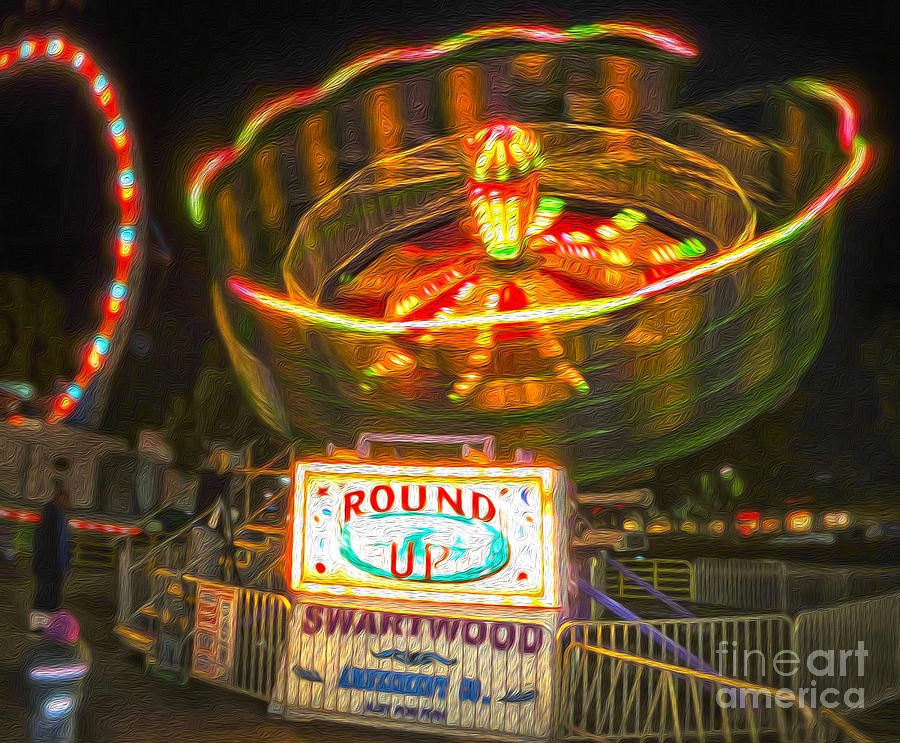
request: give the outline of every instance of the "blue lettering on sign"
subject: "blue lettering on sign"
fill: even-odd
[[[481,697],[481,693],[482,685],[480,679],[475,679],[463,678],[460,685],[459,696],[460,701],[468,701],[477,702]]]
[[[431,698],[437,694],[438,698],[445,699],[448,681],[448,676],[432,676],[412,673],[387,671],[376,669],[365,669],[347,666],[343,669],[338,682],[339,688],[390,693]]]
[[[365,704],[365,713],[396,718],[422,721],[436,723],[446,722],[446,715],[444,711],[425,707],[425,708],[408,707],[401,705],[395,706],[392,711],[388,704],[379,703],[375,704],[370,702]]]

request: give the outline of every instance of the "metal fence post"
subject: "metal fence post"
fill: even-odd
[[[133,539],[131,535],[124,537],[124,542],[120,551],[117,566],[118,593],[117,620],[120,624],[127,620],[131,612],[132,600],[132,588],[130,576],[133,553]]]
[[[788,613],[792,610],[789,605],[789,598],[788,594],[790,589],[789,572],[784,562],[779,562],[779,592],[778,611],[782,613]]]

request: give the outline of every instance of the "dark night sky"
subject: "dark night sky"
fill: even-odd
[[[183,184],[192,153],[200,142],[220,144],[233,139],[245,114],[280,86],[303,87],[315,83],[338,64],[372,48],[440,38],[474,26],[506,22],[543,22],[559,26],[626,17],[684,29],[705,51],[696,73],[695,98],[748,83],[781,80],[803,74],[849,73],[870,96],[864,122],[880,150],[878,173],[851,206],[844,232],[833,321],[826,346],[800,388],[820,401],[820,411],[799,425],[812,431],[834,434],[813,456],[827,460],[840,451],[886,475],[896,463],[884,434],[876,435],[877,403],[872,381],[861,369],[860,344],[888,313],[898,313],[898,281],[894,254],[899,224],[891,144],[897,113],[900,15],[892,2],[814,4],[809,2],[685,3],[663,8],[645,3],[585,2],[533,3],[528,0],[480,2],[334,3],[153,2],[85,0],[83,14],[66,24],[105,59],[124,93],[133,128],[138,130],[151,191],[150,208],[168,240],[173,255],[156,296],[157,303],[144,314],[143,326],[155,339],[155,351],[143,360],[128,358],[118,376],[144,376],[148,403],[165,391],[185,385],[184,365],[195,369],[203,341],[209,334],[206,269],[200,238],[187,224]],[[170,332],[186,334],[198,357],[179,361],[164,354]],[[10,97],[0,92],[0,105],[7,107]],[[868,447],[881,450],[868,457]]]

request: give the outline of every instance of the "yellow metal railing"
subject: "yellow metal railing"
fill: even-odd
[[[851,741],[855,743],[870,743],[869,739],[831,709],[809,709],[791,690],[773,688],[580,642],[570,642],[563,650],[560,667],[559,724],[561,737],[605,741],[749,741],[753,743],[773,740],[795,743],[817,743],[821,741]]]
[[[693,602],[696,598],[695,574],[693,566],[688,560],[672,559],[624,559],[617,557],[619,562],[638,577],[677,602]],[[588,567],[592,584],[613,598],[622,599],[644,599],[648,597],[647,591],[630,579],[623,573],[606,564],[602,556],[591,560]]]
[[[287,635],[291,605],[287,598],[279,594],[255,589],[239,588],[237,594],[236,629],[233,679],[235,689],[264,700],[268,701],[273,687],[281,658],[281,652]]]

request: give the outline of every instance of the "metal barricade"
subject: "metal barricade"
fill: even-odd
[[[836,690],[827,701],[837,704],[836,709],[848,709],[863,704],[867,709],[900,694],[900,592],[802,612],[794,619],[793,646],[801,661],[796,679],[797,689],[817,689],[820,695],[823,689]]]
[[[872,596],[882,593],[900,589],[900,569],[895,567],[887,568],[850,568],[848,578],[847,596],[851,599],[858,599]]]
[[[831,710],[813,710],[801,704],[791,691],[699,671],[580,641],[572,641],[565,645],[561,656],[559,737],[602,741],[743,740],[755,742],[771,740],[799,743],[826,741],[851,741],[862,743],[869,740]],[[571,628],[565,625],[560,634],[571,634]]]
[[[652,660],[685,665],[685,658],[692,658],[717,673],[776,688],[791,687],[791,677],[778,674],[773,661],[779,654],[792,648],[792,623],[789,617],[781,615],[718,618],[665,619],[642,622],[617,621],[613,622],[581,621],[567,623],[565,631],[560,634],[561,650],[573,641],[627,653]]]
[[[822,566],[813,567],[776,560],[755,560],[699,558],[694,565],[697,604],[732,608],[750,612],[792,612],[864,597],[885,591],[900,588],[900,571],[896,568],[845,568]]]
[[[290,601],[282,595],[255,589],[238,588],[237,595],[235,644],[233,679],[234,688],[255,697],[268,701],[277,674],[283,646],[287,633],[290,615]]]
[[[848,587],[850,571],[846,569],[826,567],[807,567],[787,564],[787,578],[781,603],[784,611],[794,611],[826,605],[849,598]]]
[[[116,563],[116,555],[118,539],[107,536],[100,536],[82,533],[72,535],[72,566],[82,568],[97,568],[112,569]]]
[[[684,602],[695,601],[695,582],[693,565],[688,561],[677,559],[616,559],[632,572],[675,601]],[[631,581],[621,572],[607,566],[605,580],[606,593],[614,598],[631,599],[644,599],[647,595],[643,588]]]
[[[786,592],[788,581],[788,568],[786,563],[774,560],[754,560],[698,558],[694,565],[697,603],[739,609],[746,611],[787,611]]]

